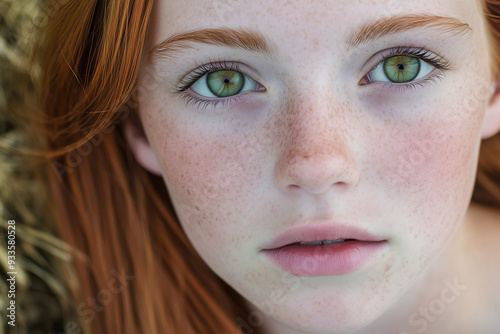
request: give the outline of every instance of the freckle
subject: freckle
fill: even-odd
[[[191,195],[189,190],[188,188],[187,193],[189,195]]]

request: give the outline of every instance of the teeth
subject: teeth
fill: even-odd
[[[327,240],[319,241],[303,242],[299,242],[300,245],[327,245],[329,244],[342,242],[346,239],[339,239],[335,240]]]
[[[329,240],[321,241],[324,242],[322,243],[326,245],[327,244],[337,243],[345,241],[345,239],[339,239],[335,240],[332,240],[334,241]]]
[[[303,245],[322,245],[323,243],[323,241],[312,241],[310,242],[301,242],[298,244]]]

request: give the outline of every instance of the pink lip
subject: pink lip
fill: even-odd
[[[303,277],[344,275],[358,270],[381,251],[387,244],[387,240],[357,228],[345,225],[333,224],[314,226],[307,224],[301,224],[300,226],[290,229],[269,244],[262,250],[273,262],[284,270],[294,275]],[[336,240],[339,239],[355,239],[355,240],[325,245],[299,245],[298,242],[306,242],[328,240]]]

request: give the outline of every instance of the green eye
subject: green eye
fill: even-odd
[[[420,72],[420,62],[418,58],[407,56],[395,56],[385,60],[383,67],[385,74],[390,81],[397,83],[402,83],[414,80]]]
[[[209,89],[215,96],[220,97],[226,97],[238,94],[242,89],[244,85],[245,80],[244,75],[236,71],[228,70],[219,70],[211,73],[207,75],[207,85]]]
[[[211,72],[205,75],[195,82],[191,87],[192,90],[198,94],[205,97],[222,98],[230,97],[248,91],[258,91],[259,84],[247,76],[238,71],[226,69]]]
[[[367,74],[368,82],[379,82],[406,83],[415,81],[426,76],[436,68],[425,61],[417,57],[404,55],[397,55],[388,58],[381,62]]]

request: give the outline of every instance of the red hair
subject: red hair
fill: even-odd
[[[136,82],[152,1],[147,0],[125,1],[85,1],[70,1],[61,7],[50,20],[43,35],[41,64],[42,74],[39,84],[41,101],[41,119],[44,123],[50,154],[57,157],[48,165],[50,177],[51,202],[62,239],[86,257],[76,257],[74,261],[80,282],[72,290],[82,325],[92,333],[235,333],[237,312],[243,313],[241,298],[213,273],[194,250],[178,223],[161,178],[150,174],[140,167],[130,154],[119,124],[131,110],[126,102],[130,99]]]
[[[476,182],[472,199],[477,202],[498,208],[500,208],[500,132],[494,136],[482,142],[479,158]],[[500,70],[500,1],[496,0],[484,0],[483,7],[489,31],[489,39],[491,43],[492,59],[492,71],[498,86]]]

